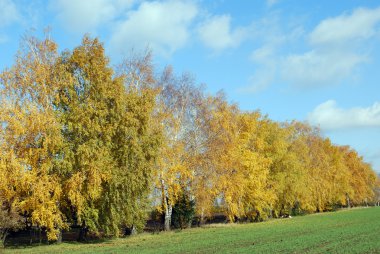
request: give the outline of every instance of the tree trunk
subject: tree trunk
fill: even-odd
[[[166,201],[165,208],[166,206],[165,212],[164,229],[166,231],[170,231],[171,221],[172,211],[172,207],[166,199]]]
[[[62,229],[59,229],[57,237],[57,243],[62,243]]]
[[[132,225],[131,231],[131,235],[136,235],[137,234],[137,230],[135,226],[136,225]]]
[[[346,198],[347,208],[351,208],[350,199],[348,194],[346,192]]]
[[[30,230],[30,240],[29,244],[31,245],[33,242],[33,238],[35,233],[33,227],[31,227]]]
[[[167,193],[167,191],[165,187],[165,182],[161,174],[161,181],[162,199],[163,205],[165,210],[164,225],[164,230],[166,231],[170,231],[171,221],[172,211],[172,207],[170,203],[169,204],[169,199]]]
[[[85,224],[86,223],[83,223],[81,228],[79,232],[78,241],[81,242],[86,241],[88,229]]]
[[[188,223],[187,228],[191,228],[192,226],[192,221],[191,219]]]
[[[8,232],[8,230],[6,229],[0,229],[0,239],[1,237],[0,242],[1,240],[0,245],[0,249],[5,247],[5,242]]]
[[[127,236],[136,235],[137,233],[137,231],[135,225],[130,226],[132,227],[126,227],[125,230],[125,235]]]
[[[42,243],[42,230],[39,226],[38,228],[39,232],[38,230],[39,236],[39,245],[43,244]]]
[[[198,226],[200,226],[204,225],[204,219],[205,221],[204,214],[204,210],[202,207],[202,212],[201,212]]]

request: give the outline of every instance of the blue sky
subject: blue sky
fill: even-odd
[[[78,46],[84,33],[99,37],[104,43],[107,53],[115,64],[130,53],[132,48],[137,51],[150,47],[153,51],[154,61],[158,70],[169,64],[174,66],[176,72],[192,72],[199,83],[205,83],[210,94],[224,89],[230,101],[238,103],[243,110],[259,110],[273,119],[280,121],[292,120],[307,121],[320,127],[324,135],[330,138],[336,144],[353,146],[380,173],[380,1],[350,0],[333,1],[255,0],[236,1],[230,0],[200,1],[174,0],[141,1],[137,0],[89,0],[23,1],[0,0],[0,70],[11,65],[23,34],[30,31],[41,35],[45,27],[50,27],[52,36],[59,44],[62,50]]]

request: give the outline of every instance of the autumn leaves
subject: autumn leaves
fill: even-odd
[[[82,45],[73,50],[58,54],[55,43],[47,39],[41,41],[35,38],[28,38],[24,43],[25,48],[18,54],[15,65],[1,74],[1,166],[0,170],[2,178],[0,190],[1,200],[7,210],[16,210],[25,218],[26,224],[46,229],[48,238],[54,241],[59,235],[59,231],[71,225],[79,225],[86,231],[101,232],[106,235],[119,235],[120,227],[134,225],[140,228],[144,227],[148,195],[150,191],[156,155],[160,138],[159,131],[152,122],[153,107],[156,93],[149,77],[151,71],[148,63],[143,66],[145,76],[138,81],[147,81],[146,85],[138,85],[130,81],[125,73],[114,75],[113,70],[109,68],[102,44],[96,39],[84,37]],[[139,73],[140,67],[136,64],[133,70],[127,65],[128,74]]]
[[[12,67],[2,72],[0,78],[1,105],[0,120],[0,197],[3,211],[21,214],[26,224],[46,229],[49,240],[57,239],[61,230],[73,225],[80,225],[84,232],[90,231],[107,236],[119,236],[122,227],[143,228],[147,214],[155,207],[165,216],[165,228],[170,229],[172,209],[185,195],[195,203],[196,212],[201,221],[221,210],[231,222],[239,219],[260,220],[292,213],[323,211],[339,206],[356,205],[373,200],[376,177],[370,166],[351,148],[335,146],[315,129],[301,122],[277,123],[256,112],[243,112],[235,105],[228,103],[221,93],[214,96],[206,95],[189,75],[176,76],[170,67],[156,78],[149,54],[125,61],[115,72],[110,66],[102,44],[96,39],[84,37],[81,45],[72,50],[59,54],[55,43],[48,39],[41,40],[31,37],[26,39]]]

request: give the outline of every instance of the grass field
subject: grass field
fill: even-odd
[[[128,238],[117,239],[88,244],[72,243],[63,243],[59,245],[41,246],[5,249],[3,253],[130,253],[380,253],[380,207],[346,210],[337,212],[295,217],[288,219],[277,219],[262,223],[244,224],[216,224],[205,227],[173,232],[154,234],[145,233]]]

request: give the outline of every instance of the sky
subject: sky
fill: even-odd
[[[104,44],[107,54],[115,65],[133,51],[152,50],[157,71],[171,64],[177,73],[188,72],[194,75],[197,82],[207,85],[207,92],[213,94],[220,90],[225,92],[229,101],[240,105],[241,110],[257,110],[277,121],[306,121],[320,128],[324,136],[330,138],[336,145],[349,145],[356,149],[380,174],[380,2],[375,0],[330,0],[308,1],[284,0],[161,0],[151,1],[129,0],[38,0],[34,1],[20,0],[0,0],[0,70],[12,65],[21,39],[26,34],[31,33],[40,36],[49,27],[51,37],[60,45],[60,50],[71,49],[79,45],[84,34],[99,37]]]

